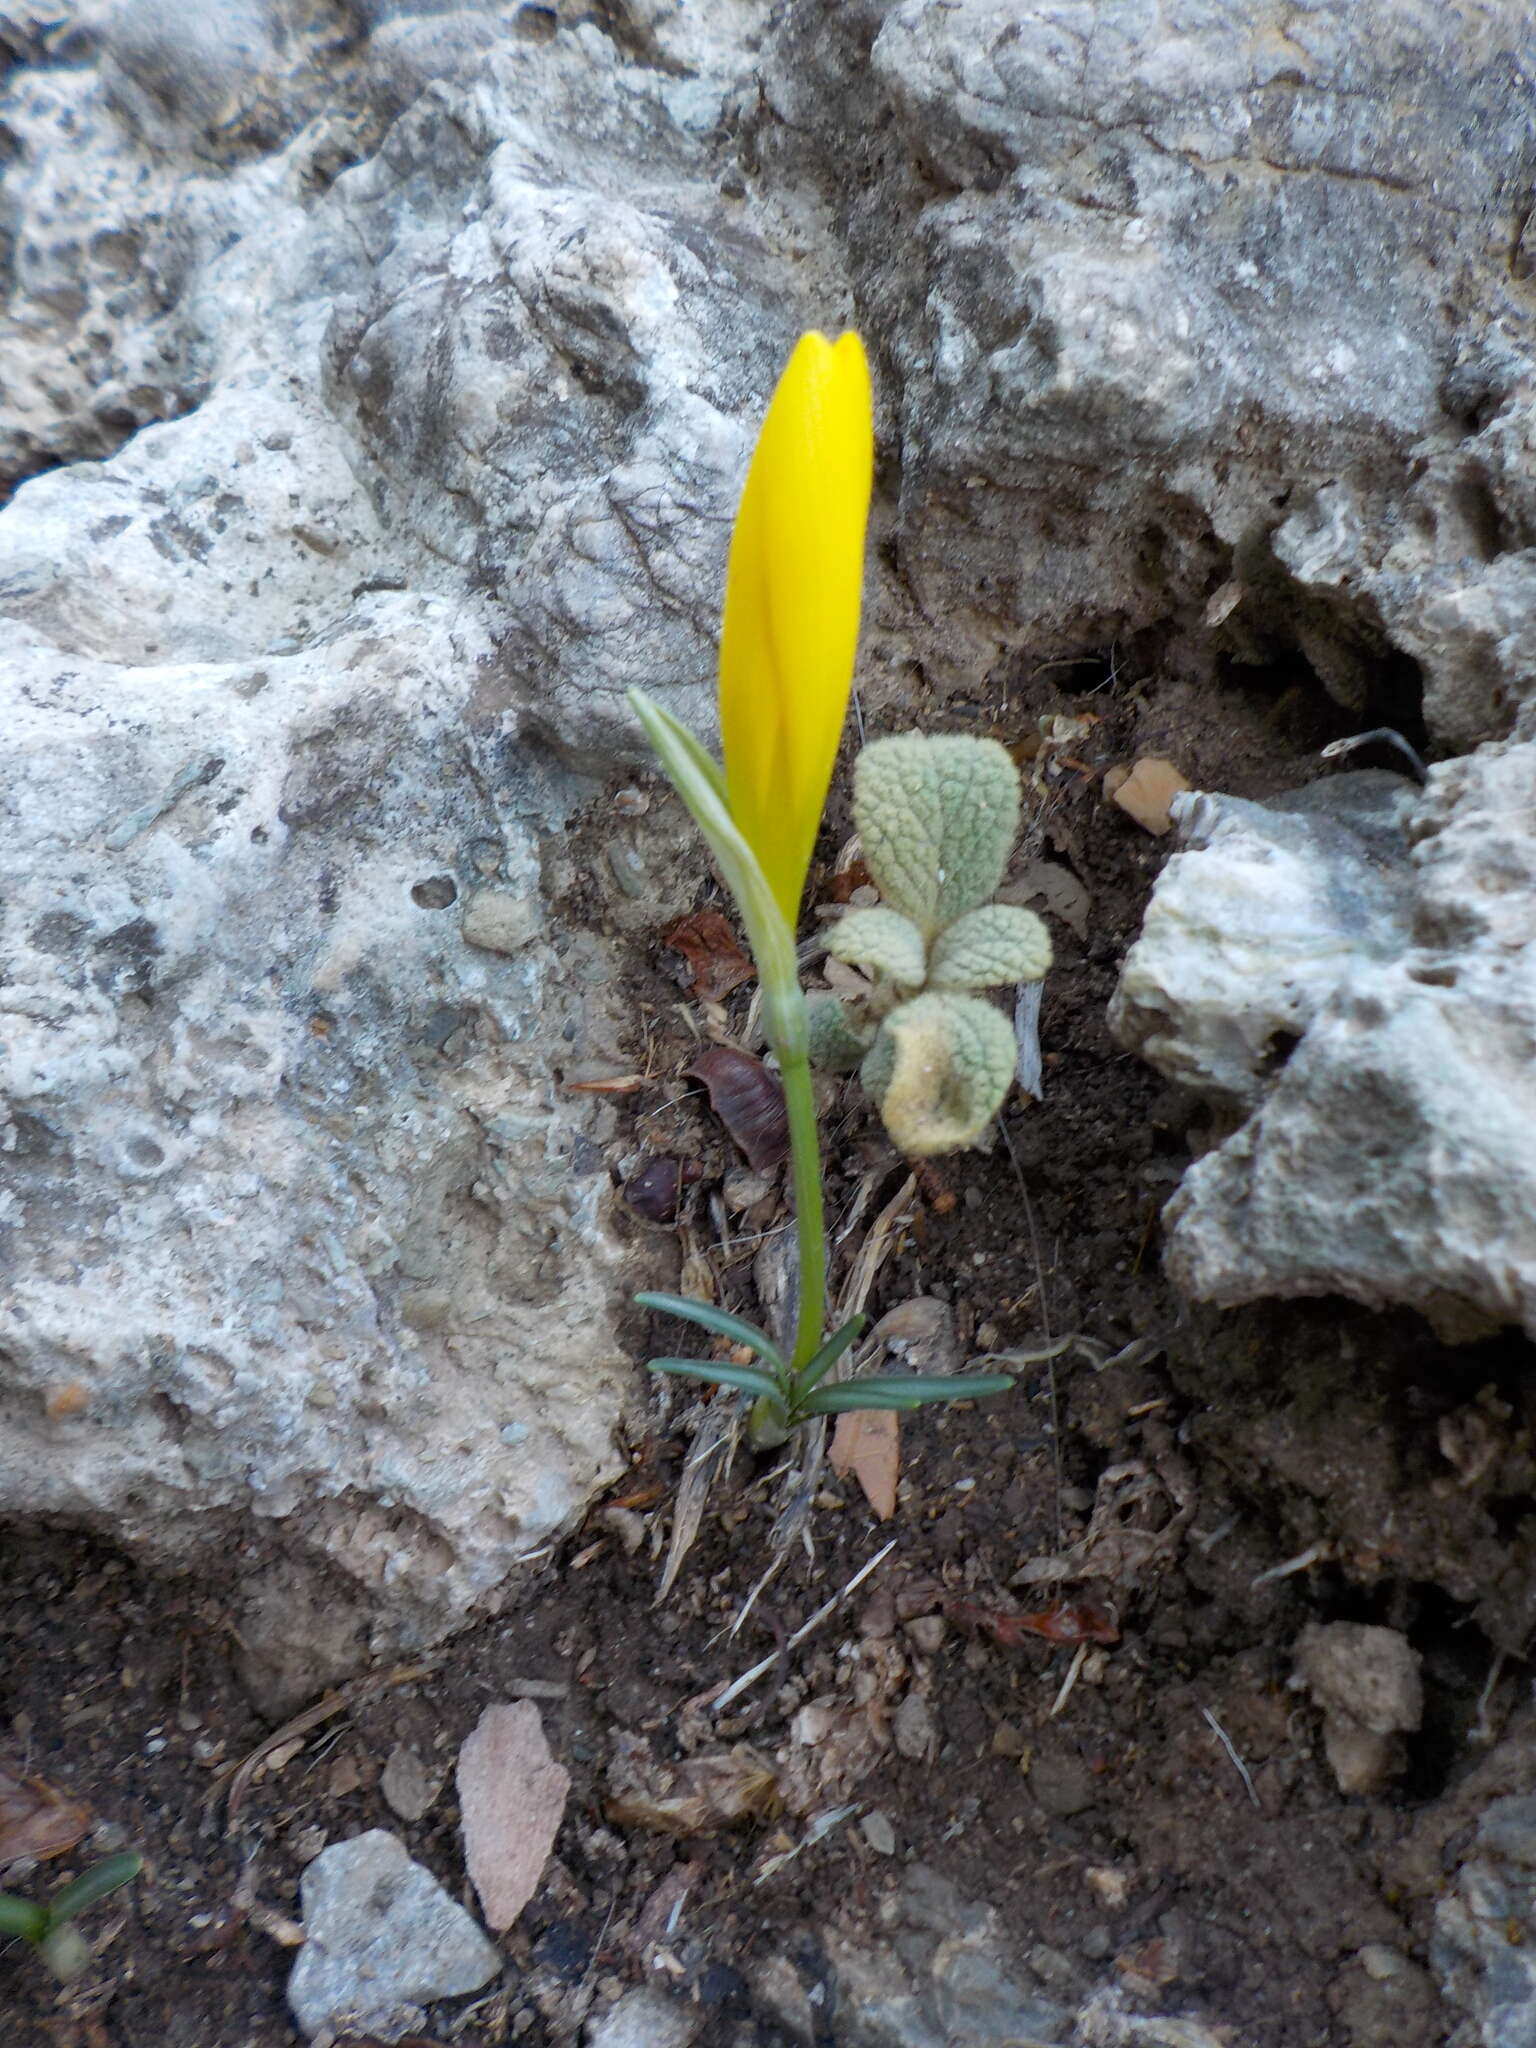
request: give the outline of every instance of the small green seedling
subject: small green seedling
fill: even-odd
[[[859,1410],[914,1410],[924,1405],[1011,1392],[1013,1379],[1003,1375],[947,1375],[869,1376],[825,1385],[826,1373],[859,1337],[868,1318],[858,1313],[829,1337],[799,1371],[767,1334],[742,1318],[694,1300],[661,1292],[636,1295],[637,1304],[688,1321],[753,1352],[759,1365],[739,1365],[723,1361],[662,1358],[648,1361],[652,1370],[729,1386],[754,1395],[753,1436],[759,1447],[769,1448],[785,1442],[794,1429],[815,1416]]]
[[[897,1148],[915,1158],[950,1152],[974,1142],[1000,1108],[1015,1074],[1017,1054],[1012,1024],[978,991],[1042,978],[1051,963],[1050,937],[1040,919],[1022,907],[993,902],[1018,833],[1020,782],[1011,757],[996,740],[912,734],[876,741],[861,752],[855,767],[854,813],[870,875],[883,900],[879,907],[850,911],[828,936],[828,952],[871,976],[870,995],[847,1001],[830,994],[811,999],[811,1053],[818,1064],[845,1072],[857,1066]]]
[[[43,1905],[12,1894],[0,1893],[0,1937],[18,1937],[28,1942],[60,1982],[69,1983],[81,1975],[93,1959],[91,1949],[73,1923],[80,1913],[140,1875],[143,1859],[135,1852],[124,1852],[98,1861]]]

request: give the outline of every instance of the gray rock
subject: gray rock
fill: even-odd
[[[1423,1716],[1423,1692],[1420,1656],[1398,1630],[1350,1623],[1308,1624],[1296,1647],[1296,1676],[1323,1714],[1325,1750],[1341,1791],[1347,1795],[1378,1793],[1401,1768],[1404,1760],[1400,1735],[1418,1730]]]
[[[654,1988],[643,1987],[625,1994],[609,2011],[589,2023],[586,2032],[587,2048],[688,2048],[699,2032],[700,2015]]]
[[[1184,847],[1162,872],[1140,936],[1126,958],[1108,1020],[1120,1041],[1186,1087],[1249,1109],[1262,1099],[1277,1070],[1327,1001],[1361,968],[1398,958],[1411,944],[1409,846],[1405,827],[1418,793],[1413,784],[1392,774],[1337,775],[1263,804],[1209,794],[1175,796],[1171,808]]]
[[[16,253],[0,474],[21,484],[0,518],[7,782],[0,794],[0,946],[9,1025],[0,1036],[0,1385],[13,1423],[0,1450],[0,1512],[83,1523],[171,1565],[217,1550],[240,1573],[248,1675],[268,1711],[288,1711],[375,1645],[436,1640],[500,1590],[616,1469],[613,1433],[630,1375],[612,1316],[634,1283],[607,1223],[609,1109],[557,1086],[566,1063],[622,1056],[615,946],[552,918],[571,820],[634,738],[621,691],[644,681],[704,724],[728,518],[754,420],[803,312],[789,263],[719,191],[709,137],[763,10],[747,0],[696,29],[660,3],[613,13],[614,38],[566,8],[545,42],[503,10],[376,8],[371,37],[339,36],[337,12],[258,1],[99,0],[55,63],[48,29],[0,85],[0,220]],[[678,858],[665,814],[645,843],[643,919],[662,916]]]
[[[924,1865],[913,1866],[880,1914],[891,1930],[889,1945],[869,1949],[833,1934],[826,1947],[835,1983],[834,2021],[839,2043],[851,2048],[945,2048],[962,2041],[970,2048],[1045,2048],[1070,2038],[1071,2015],[1040,1991],[1009,1950],[994,1912],[968,1901]]]
[[[1529,2048],[1536,2039],[1536,1814],[1536,1797],[1521,1795],[1493,1800],[1481,1819],[1471,1854],[1458,1871],[1452,1893],[1437,1906],[1429,1962],[1453,2006],[1470,2013],[1480,2048]]]
[[[289,1978],[288,2002],[300,2027],[311,2038],[328,2040],[334,2032],[365,2032],[387,2043],[424,2028],[424,2006],[438,1999],[462,1996],[482,1987],[502,1969],[501,1955],[429,1872],[410,1859],[402,1843],[385,1831],[375,1830],[323,1850],[306,1868],[301,1884],[306,1939]]]
[[[909,0],[872,10],[824,0],[793,9],[766,82],[790,150],[803,160],[809,134],[834,163],[848,130],[881,135],[874,187],[848,199],[848,233],[859,291],[898,371],[902,565],[927,614],[944,622],[950,675],[960,677],[984,649],[1076,654],[1145,628],[1186,627],[1191,658],[1306,661],[1342,703],[1363,705],[1389,648],[1422,666],[1431,730],[1456,747],[1504,733],[1532,684],[1528,629],[1536,594],[1531,344],[1522,309],[1533,254],[1524,210],[1527,110],[1520,65],[1529,26],[1521,9],[1389,0],[1298,15],[1280,0],[1098,0]],[[1443,287],[1448,263],[1459,278],[1452,312]]]
[[[1425,1310],[1451,1335],[1509,1320],[1536,1332],[1536,1009],[1536,742],[1509,741],[1436,768],[1406,817],[1407,871],[1388,837],[1362,836],[1314,809],[1267,813],[1223,799],[1180,799],[1181,814],[1209,839],[1209,850],[1176,856],[1156,889],[1144,937],[1128,958],[1115,1013],[1121,1034],[1170,1075],[1254,1110],[1235,1135],[1193,1164],[1168,1209],[1170,1270],[1194,1295],[1228,1304],[1270,1294],[1342,1293],[1376,1306],[1400,1301]]]
[[[13,1424],[0,1448],[0,1499],[11,1514],[41,1513],[95,1526],[163,1561],[204,1551],[206,1529],[244,1519],[248,1639],[266,1705],[287,1709],[356,1658],[358,1626],[399,1642],[439,1636],[573,1514],[616,1462],[611,1437],[628,1371],[608,1317],[624,1288],[620,1254],[605,1225],[604,1113],[556,1090],[553,1060],[617,1050],[606,959],[530,943],[511,961],[466,947],[445,896],[468,871],[468,848],[492,829],[526,890],[537,889],[540,838],[561,826],[586,787],[538,756],[504,749],[495,796],[464,765],[479,742],[462,717],[482,643],[437,600],[394,595],[369,598],[323,648],[259,661],[109,665],[20,632],[9,654],[16,776],[0,797],[4,945],[13,1018],[0,1053],[7,1284],[0,1322]]]

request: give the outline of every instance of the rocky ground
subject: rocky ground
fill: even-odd
[[[81,1916],[91,1964],[63,1989],[20,1941],[0,1953],[0,2011],[18,2048],[270,2048],[310,2040],[1004,2048],[1516,2048],[1536,2013],[1531,1347],[1536,1325],[1536,556],[1527,7],[1064,7],[944,0],[426,6],[406,0],[87,0],[0,10],[3,467],[0,1053],[0,1884],[42,1898],[98,1855],[140,1851],[140,1877]],[[881,449],[857,723],[996,734],[1022,766],[1026,826],[1009,889],[1051,924],[1039,1073],[982,1149],[910,1174],[849,1083],[823,1101],[838,1298],[868,1307],[887,1370],[1010,1357],[1016,1393],[865,1441],[755,1460],[730,1406],[645,1383],[637,1362],[675,1339],[629,1298],[677,1282],[772,1317],[785,1287],[781,1177],[746,1162],[689,1070],[706,1044],[760,1049],[719,937],[672,946],[679,920],[730,909],[622,709],[638,681],[704,732],[727,522],[756,418],[795,332],[857,320],[875,360]],[[808,943],[862,887],[841,776],[807,902]]]

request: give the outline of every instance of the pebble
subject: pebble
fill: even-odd
[[[506,955],[514,954],[536,935],[538,922],[536,905],[530,900],[502,890],[480,889],[470,895],[464,905],[461,928],[463,937],[469,944]]]
[[[300,2029],[312,2039],[350,2030],[389,2044],[425,2029],[424,2005],[478,1990],[501,1971],[502,1955],[429,1872],[410,1858],[399,1838],[381,1829],[325,1848],[304,1871],[301,1887],[306,1938],[288,1980],[287,1999]]]
[[[1028,1783],[1036,1801],[1047,1814],[1059,1818],[1072,1817],[1093,1807],[1098,1801],[1099,1789],[1092,1773],[1082,1760],[1062,1750],[1037,1750],[1031,1762]]]
[[[900,1754],[915,1761],[929,1762],[938,1751],[938,1730],[931,1708],[919,1694],[909,1693],[901,1702],[892,1719],[892,1730],[896,1748]]]
[[[912,1619],[905,1624],[905,1631],[917,1650],[927,1656],[937,1652],[946,1637],[948,1625],[943,1615],[926,1615]]]
[[[387,1803],[397,1816],[408,1823],[415,1823],[424,1817],[438,1797],[442,1781],[441,1775],[429,1770],[415,1750],[398,1744],[391,1752],[381,1773],[380,1788]]]
[[[587,2048],[689,2048],[698,2031],[699,2016],[656,1989],[647,1987],[626,1993],[608,2012],[590,2022],[586,2034]]]
[[[1417,1729],[1422,1719],[1423,1695],[1419,1655],[1399,1631],[1362,1623],[1310,1624],[1299,1637],[1295,1654],[1297,1682],[1307,1689],[1323,1715],[1324,1749],[1340,1790],[1348,1796],[1378,1792],[1402,1769],[1406,1757],[1399,1736]]]
[[[867,1844],[875,1853],[885,1857],[895,1855],[897,1843],[894,1828],[888,1816],[881,1810],[872,1810],[864,1815],[860,1822],[860,1829]]]

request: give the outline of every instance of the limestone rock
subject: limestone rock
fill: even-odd
[[[16,775],[1,802],[9,1020],[0,1067],[7,1161],[0,1201],[9,1268],[0,1326],[12,1423],[0,1448],[0,1494],[9,1513],[58,1515],[174,1561],[234,1514],[249,1530],[246,1567],[274,1710],[337,1674],[314,1667],[310,1608],[365,1612],[390,1640],[432,1638],[493,1589],[615,1469],[611,1435],[627,1370],[605,1319],[622,1286],[619,1252],[604,1222],[603,1112],[555,1089],[555,1050],[609,1049],[613,1024],[582,953],[531,943],[510,960],[465,946],[451,902],[487,842],[513,884],[536,890],[541,836],[559,827],[586,787],[545,759],[505,750],[492,799],[464,766],[477,642],[438,600],[379,594],[322,648],[262,661],[109,665],[19,632],[9,656]],[[334,1598],[313,1603],[291,1579],[294,1564],[335,1580]],[[283,1577],[281,1597],[261,1600],[267,1570]],[[282,1643],[295,1661],[280,1691]]]
[[[808,0],[791,11],[766,79],[785,165],[814,139],[830,163],[845,161],[848,134],[866,136],[874,174],[842,199],[856,283],[890,358],[902,456],[898,549],[924,611],[944,621],[949,674],[1022,646],[1031,662],[1174,625],[1190,660],[1305,661],[1343,704],[1380,700],[1388,652],[1422,668],[1430,730],[1456,748],[1505,733],[1532,686],[1528,627],[1536,601],[1536,433],[1526,301],[1536,256],[1528,216],[1525,10],[1459,1],[1429,9],[1398,0],[1298,13],[1280,0],[1097,0],[902,0],[877,8]]]
[[[544,37],[505,9],[97,0],[33,23],[0,85],[0,218],[13,251],[0,474],[19,485],[0,518],[5,774],[1,795],[0,1384],[11,1423],[0,1451],[0,1512],[84,1524],[167,1565],[223,1557],[240,1582],[247,1674],[269,1712],[289,1711],[375,1646],[435,1640],[501,1591],[615,1467],[613,1432],[631,1375],[612,1317],[634,1283],[607,1223],[609,1107],[559,1089],[566,1063],[621,1055],[617,949],[556,914],[567,832],[633,738],[621,692],[636,680],[681,706],[707,706],[727,524],[754,419],[804,312],[787,258],[720,188],[709,136],[748,63],[756,0],[693,21],[657,0],[611,10],[612,35],[563,6]],[[665,820],[642,866],[648,918],[666,884]]]
[[[427,1869],[414,1862],[396,1837],[380,1829],[323,1849],[306,1867],[301,1884],[306,1939],[289,1978],[288,2001],[300,2028],[313,2039],[360,2032],[389,2044],[423,2029],[425,2004],[478,1990],[499,1972],[503,1958]]]
[[[1401,816],[1408,865],[1397,830],[1343,838],[1318,805],[1260,813],[1225,799],[1180,800],[1181,813],[1209,838],[1209,850],[1178,856],[1158,884],[1143,939],[1128,958],[1114,1015],[1123,1035],[1166,1073],[1253,1111],[1234,1136],[1193,1164],[1168,1209],[1170,1270],[1195,1295],[1227,1304],[1269,1294],[1342,1293],[1376,1306],[1402,1301],[1430,1313],[1451,1335],[1505,1321],[1536,1326],[1536,935],[1536,741],[1510,741],[1432,769],[1428,789]]]
[[[1392,774],[1338,775],[1262,804],[1208,794],[1173,799],[1184,851],[1174,856],[1161,875],[1138,940],[1126,960],[1109,1014],[1119,1040],[1183,1085],[1248,1108],[1256,1104],[1316,1015],[1358,968],[1398,957],[1410,944],[1411,898],[1406,823],[1417,793],[1412,783]]]
[[[1536,1798],[1521,1794],[1492,1800],[1481,1818],[1471,1852],[1457,1873],[1453,1891],[1437,1907],[1429,1960],[1450,2001],[1470,2014],[1483,2048],[1520,2048],[1536,2034],[1536,1959],[1529,1936],[1536,1925]]]

